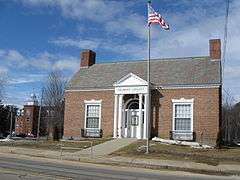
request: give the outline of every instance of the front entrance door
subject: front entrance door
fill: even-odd
[[[138,127],[139,123],[139,110],[137,109],[128,109],[127,112],[127,128],[126,126],[127,130],[127,137],[132,138],[136,138],[137,136]]]

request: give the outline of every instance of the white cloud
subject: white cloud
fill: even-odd
[[[0,49],[0,60],[1,64],[6,64],[7,66],[18,65],[19,67],[23,67],[26,66],[26,60],[22,54],[16,50],[12,49],[6,49],[8,50]]]
[[[55,4],[56,1],[54,0],[22,0],[23,3],[26,4],[35,6],[40,5],[50,5],[51,3],[51,5]]]
[[[40,53],[33,57],[30,57],[28,61],[29,62],[29,66],[30,66],[37,69],[44,70],[50,70],[52,68],[52,64],[55,59],[56,59],[56,55],[51,54],[47,52],[44,52]]]
[[[87,32],[91,28],[99,28],[103,34],[97,33],[92,36],[88,37],[86,33],[83,38],[78,36],[75,38],[61,37],[50,40],[49,42],[56,45],[64,47],[75,47],[81,49],[93,49],[97,52],[103,50],[113,52],[117,55],[125,55],[130,59],[134,58],[141,59],[146,58],[147,54],[147,40],[146,17],[133,10],[129,11],[129,6],[134,5],[140,5],[130,1],[90,0],[31,0],[21,0],[25,5],[32,6],[47,6],[56,7],[64,17],[75,19],[79,25],[85,27],[81,31]],[[194,1],[184,0],[180,1],[176,0],[169,4],[167,0],[163,0],[168,6],[162,14],[169,23],[171,28],[169,32],[161,30],[157,25],[152,28],[152,58],[165,57],[172,57],[195,56],[208,55],[208,40],[212,38],[220,38],[223,40],[225,13],[224,1],[215,0],[209,1],[210,0]],[[232,87],[236,95],[237,92],[236,86],[240,86],[237,77],[239,77],[240,57],[239,45],[240,41],[240,1],[234,0],[230,3],[229,26],[227,53],[225,65],[225,79],[227,85]],[[74,71],[74,66],[78,66],[79,61],[75,57],[67,56],[44,54],[43,53],[27,59],[32,61],[26,65],[39,69],[57,68]],[[0,62],[3,56],[7,56],[7,59],[21,59],[23,55],[12,52],[11,53],[0,50]],[[87,21],[94,21],[98,25],[89,27],[82,24]],[[147,2],[142,0],[140,3]]]
[[[29,94],[30,92],[22,90],[23,91],[15,91],[13,96],[11,92],[7,92],[5,98],[4,96],[3,103],[6,105],[13,104],[18,107],[21,108],[23,108],[23,104],[26,102],[27,98],[29,98],[30,95]]]
[[[111,21],[107,21],[105,25],[105,30],[115,35],[117,34],[117,35],[121,34],[123,35],[125,34],[129,34],[133,35],[138,38],[143,39],[147,39],[146,22],[146,17],[136,14],[131,14],[127,16],[129,17],[121,16],[118,18]]]
[[[8,72],[8,69],[15,67],[14,71],[18,70],[22,70],[26,69],[33,68],[33,70],[44,71],[50,71],[55,69],[58,67],[62,69],[60,70],[67,70],[72,72],[75,71],[76,64],[79,60],[76,58],[71,56],[58,54],[52,54],[48,52],[42,52],[36,55],[32,56],[30,56],[24,55],[19,52],[15,50],[1,50],[0,48],[0,61],[1,63],[0,72],[4,73]]]
[[[0,65],[0,76],[5,75],[8,73],[8,68],[4,67],[1,67]]]
[[[240,66],[227,66],[225,69],[224,74],[225,74],[227,79],[231,79],[235,78],[239,79],[240,75]],[[240,84],[237,85],[240,86]]]
[[[9,79],[8,84],[11,85],[23,84],[35,82],[40,82],[48,75],[44,74],[22,74],[18,76],[13,78]]]
[[[71,72],[76,72],[79,68],[80,65],[78,64],[80,63],[78,59],[74,58],[71,58],[71,62],[70,59],[63,59],[56,62],[53,66],[54,69],[64,70],[68,69],[67,70],[73,71]]]
[[[72,39],[61,37],[59,38],[54,40],[50,40],[49,42],[54,44],[57,45],[66,47],[70,46],[71,47],[76,47],[82,49],[86,49],[84,48],[91,49],[95,49],[99,47],[100,42],[97,40],[91,39],[93,40],[88,39],[90,40],[83,39],[79,40]]]
[[[118,13],[123,11],[126,3],[130,4],[126,2],[125,3],[120,1],[112,1],[106,0],[108,1],[98,0],[79,0],[81,1],[75,0],[26,0],[22,0],[21,2],[26,5],[31,6],[52,6],[60,8],[62,15],[65,17],[81,20],[86,19],[98,22],[103,22],[107,20],[112,18],[113,19]]]

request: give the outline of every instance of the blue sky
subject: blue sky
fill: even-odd
[[[21,106],[33,91],[37,93],[46,80],[48,73],[55,69],[61,69],[67,78],[71,77],[75,71],[79,69],[79,54],[82,49],[93,49],[97,54],[97,62],[145,59],[147,55],[146,13],[146,0],[29,0],[0,0],[0,75],[5,77],[8,81],[5,91],[4,103],[9,104],[14,104]],[[208,40],[212,38],[223,38],[225,7],[225,0],[153,0],[152,6],[162,14],[170,25],[171,30],[167,32],[160,29],[157,25],[152,28],[152,58],[169,57],[201,56],[208,55]],[[230,7],[228,41],[226,61],[224,67],[224,88],[232,94],[236,100],[240,100],[240,85],[239,81],[240,71],[240,53],[239,49],[240,35],[240,0],[230,0]]]

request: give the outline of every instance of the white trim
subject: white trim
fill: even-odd
[[[114,95],[114,118],[113,133],[113,138],[117,138],[118,128],[118,100],[119,96],[118,98],[119,95]]]
[[[148,131],[147,126],[148,128],[147,123],[147,114],[148,100],[148,94],[144,94],[144,110],[145,114],[144,112],[144,117],[143,132],[143,139],[147,139],[148,137]]]
[[[155,86],[156,89],[183,89],[203,89],[214,88],[218,88],[222,85],[200,85],[190,86],[192,85],[188,86],[174,86],[168,85],[170,86]],[[94,89],[77,89],[69,90],[65,90],[65,92],[87,92],[91,91],[89,92],[100,91],[113,91],[116,89],[108,88],[110,89],[105,88],[101,89],[102,88],[98,88]],[[138,85],[141,86],[145,86],[143,85]]]
[[[119,95],[118,98],[119,98],[118,101],[118,138],[122,138],[123,136],[123,96],[125,95]]]
[[[179,99],[172,99],[172,103],[181,103],[179,104],[186,103],[193,103],[194,102],[194,98],[190,99],[181,98]]]
[[[102,100],[84,100],[85,107],[85,111],[84,124],[84,129],[99,129],[100,131],[101,127],[101,118],[102,104],[101,106]],[[87,106],[88,106],[91,105],[99,105],[99,127],[97,128],[87,128],[86,126],[87,112]]]
[[[181,104],[186,104],[191,106],[191,132],[193,132],[193,122],[194,118],[193,120],[194,115],[193,117],[194,113],[194,107],[193,109],[194,103],[194,98],[190,99],[181,98],[179,99],[172,99],[172,105],[173,109],[172,114],[172,131],[176,131],[175,128],[175,105],[179,104],[183,105]],[[180,132],[182,131],[177,131]]]
[[[147,85],[147,81],[144,80],[138,76],[132,73],[130,73],[126,75],[119,80],[114,83],[113,86],[122,86],[120,85],[119,84],[130,77],[134,77],[135,78],[144,84],[141,85],[143,86]],[[135,84],[134,86],[136,86]]]
[[[214,88],[218,88],[221,86],[219,85],[198,85],[194,86],[167,86],[155,87],[156,89],[160,89],[158,88],[163,89],[203,89]]]
[[[93,91],[91,92],[98,91],[113,91],[116,89],[88,89],[82,90],[78,89],[80,90],[65,90],[65,92],[86,92]]]
[[[143,98],[143,94],[139,94],[139,123],[137,129],[138,133],[137,131],[137,137],[138,139],[142,139],[143,135],[142,131],[143,123],[142,124],[143,120],[142,113],[143,112],[142,109]]]
[[[210,59],[210,61],[221,61],[221,57],[220,59]]]
[[[102,102],[102,100],[97,100],[91,99],[93,100],[84,100],[84,103],[87,104],[93,104],[93,105],[97,104],[101,104]]]
[[[147,87],[148,86],[116,86],[115,90],[115,94],[146,94],[148,90]]]

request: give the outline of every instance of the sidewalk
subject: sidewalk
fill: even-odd
[[[93,153],[94,156],[105,156],[122,148],[131,144],[132,143],[137,141],[137,139],[133,138],[124,138],[120,139],[115,139],[93,146],[93,148],[90,147],[74,153],[74,154],[79,156],[84,155],[88,155],[92,153]]]
[[[187,161],[175,161],[169,160],[151,159],[135,158],[115,156],[114,157],[108,156],[95,156],[91,157],[90,155],[79,155],[75,153],[63,152],[62,160],[78,161],[90,163],[111,165],[122,166],[137,167],[153,169],[164,169],[181,171],[185,171],[199,173],[207,174],[222,175],[236,175],[240,176],[240,165],[228,164],[220,164],[216,166],[200,163],[191,162]],[[60,152],[56,151],[40,150],[25,148],[21,148],[1,146],[0,149],[0,153],[10,154],[23,155],[35,157],[41,157],[53,159],[60,159]]]

